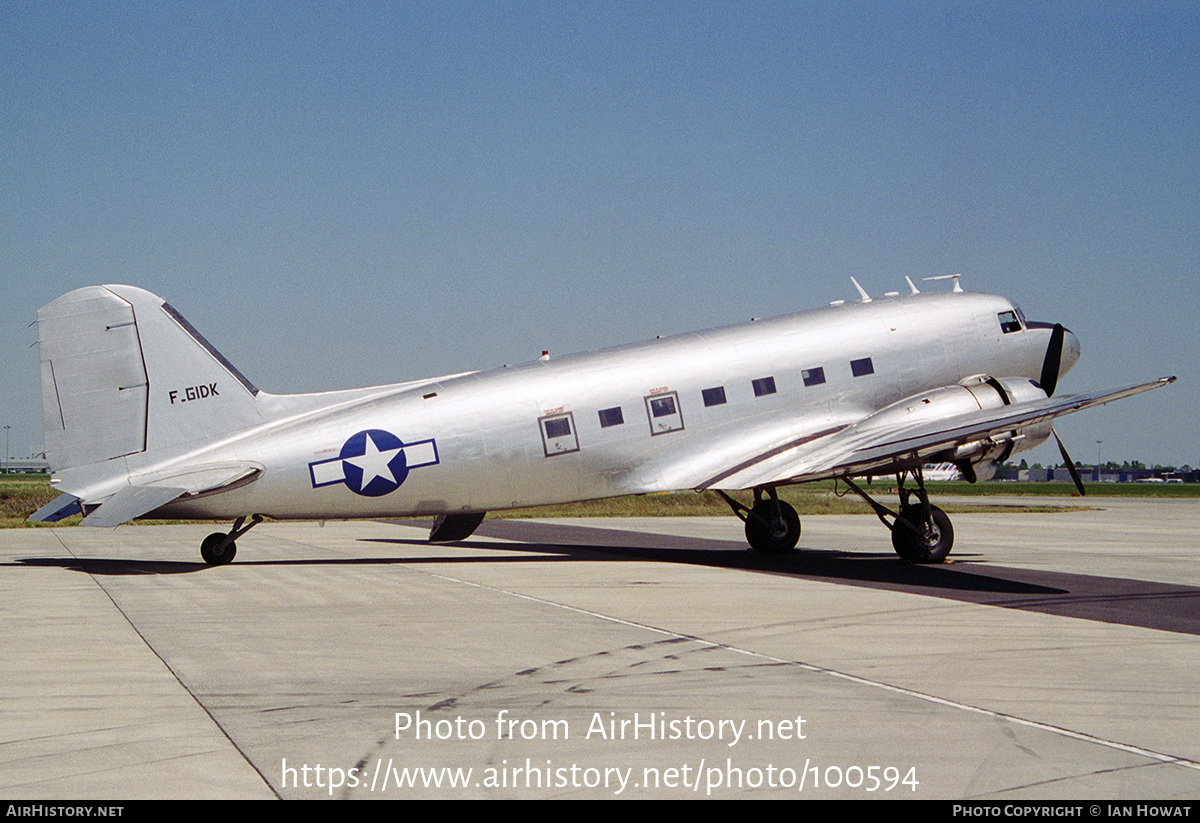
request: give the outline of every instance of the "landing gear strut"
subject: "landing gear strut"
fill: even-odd
[[[229,533],[212,533],[202,541],[200,552],[207,565],[223,565],[232,561],[236,554],[236,547],[235,540],[255,526],[263,521],[263,515],[255,514],[252,518],[250,524],[242,527],[246,517],[239,517],[233,525]]]
[[[879,519],[891,530],[893,548],[901,558],[915,564],[931,564],[944,562],[952,549],[954,537],[953,527],[949,518],[943,510],[930,504],[924,484],[922,470],[918,468],[908,473],[916,480],[917,489],[905,488],[905,472],[897,476],[900,511],[894,512],[871,498],[867,493],[847,478],[841,478],[847,486],[871,505]],[[892,522],[887,521],[886,516],[893,517]],[[914,495],[917,502],[909,502]]]
[[[789,552],[797,545],[801,530],[800,519],[794,508],[778,498],[775,486],[765,487],[770,499],[763,499],[763,488],[755,488],[754,493],[755,504],[750,509],[719,490],[715,490],[731,507],[736,515],[744,521],[746,538],[752,548],[760,554],[779,554]]]

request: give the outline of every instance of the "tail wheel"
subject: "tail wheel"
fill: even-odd
[[[236,544],[232,541],[222,548],[222,544],[228,536],[224,533],[213,533],[204,539],[201,545],[201,554],[206,563],[213,566],[226,564],[232,561],[236,554]]]
[[[764,499],[754,505],[745,521],[745,532],[747,540],[754,550],[762,554],[776,554],[788,552],[797,545],[801,531],[800,519],[794,508],[783,501]]]
[[[916,564],[932,564],[944,562],[952,549],[954,537],[953,528],[949,518],[944,511],[935,506],[930,506],[930,522],[925,522],[923,506],[918,503],[901,508],[901,517],[917,528],[915,532],[899,522],[892,525],[892,541],[895,552],[902,558]]]

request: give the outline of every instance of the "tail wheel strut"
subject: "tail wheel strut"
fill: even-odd
[[[254,514],[249,524],[243,527],[246,518],[242,516],[237,519],[228,533],[217,532],[209,535],[202,541],[200,550],[202,557],[207,564],[213,566],[226,564],[232,561],[236,554],[236,539],[264,520],[263,516],[259,514]]]

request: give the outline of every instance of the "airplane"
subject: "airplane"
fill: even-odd
[[[936,464],[928,464],[923,467],[923,475],[925,480],[930,481],[960,481],[964,479],[962,471],[953,463],[940,463]]]
[[[1054,418],[1170,384],[1176,377],[1055,398],[1058,381],[1079,359],[1079,341],[1063,325],[1027,321],[1019,307],[1004,297],[964,291],[952,274],[952,291],[923,292],[908,278],[909,293],[872,298],[851,278],[862,299],[793,314],[590,352],[383,386],[312,394],[274,395],[258,390],[164,299],[130,285],[91,286],[70,292],[39,310],[37,319],[46,455],[59,496],[28,519],[48,523],[82,512],[81,526],[114,527],[139,517],[233,520],[231,528],[205,537],[200,554],[212,566],[234,559],[237,539],[266,518],[315,520],[433,516],[430,542],[456,542],[471,535],[489,511],[675,490],[713,490],[743,522],[749,546],[762,554],[790,552],[799,542],[800,517],[778,494],[779,487],[834,477],[865,500],[888,529],[898,557],[912,563],[943,563],[955,536],[948,516],[928,499],[922,466],[951,462],[971,481],[990,479],[998,465],[1054,436],[1069,468],[1074,465],[1053,428]],[[865,491],[862,479],[890,475],[897,478],[899,506],[890,509]]]

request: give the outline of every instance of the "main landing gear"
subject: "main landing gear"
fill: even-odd
[[[237,519],[228,533],[212,533],[201,542],[201,554],[206,563],[213,566],[226,564],[232,561],[236,554],[236,547],[235,540],[255,526],[263,521],[263,515],[256,514],[252,516],[250,524],[243,527],[242,525],[246,519],[244,516]]]
[[[778,498],[776,487],[754,488],[754,504],[750,509],[719,490],[715,490],[731,507],[736,515],[744,521],[746,538],[752,548],[759,554],[779,554],[789,552],[797,545],[801,530],[800,519],[794,508]],[[768,498],[764,499],[763,492],[767,492]]]
[[[943,510],[929,503],[921,468],[897,475],[898,493],[900,500],[899,512],[893,511],[872,498],[849,478],[840,478],[848,487],[865,500],[892,534],[893,548],[902,559],[915,564],[944,563],[953,547],[954,533],[950,519]],[[746,538],[752,548],[760,554],[779,554],[789,552],[797,545],[801,530],[800,519],[793,507],[778,498],[776,486],[754,488],[754,504],[749,508],[720,490],[715,490],[744,522]],[[916,488],[905,488],[905,480],[910,476],[916,481]]]
[[[954,537],[953,528],[949,518],[943,510],[930,504],[924,484],[922,470],[918,468],[909,473],[917,483],[917,489],[904,488],[906,473],[897,474],[898,492],[900,500],[900,512],[894,512],[871,498],[868,494],[848,478],[841,478],[849,488],[865,500],[873,509],[881,521],[891,530],[893,548],[901,558],[915,564],[931,564],[944,562],[952,549]],[[887,521],[886,516],[892,517],[892,522]],[[915,495],[916,502],[910,502]]]

